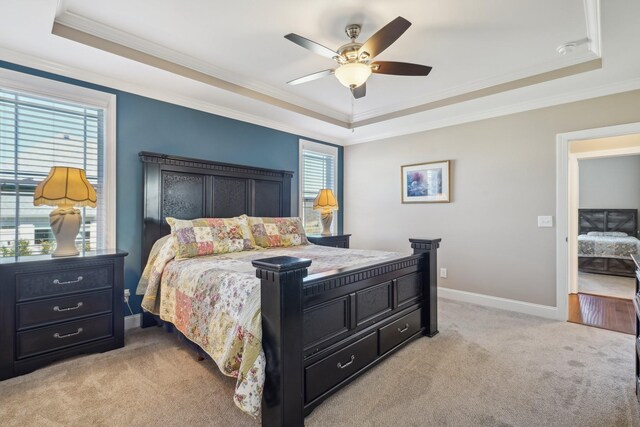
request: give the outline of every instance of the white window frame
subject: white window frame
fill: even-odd
[[[117,248],[116,241],[116,106],[117,98],[115,94],[108,93],[15,71],[0,68],[0,86],[10,90],[29,93],[34,95],[105,109],[104,126],[104,170],[106,179],[104,183],[105,219],[105,249],[113,249]]]
[[[299,215],[304,225],[304,196],[303,192],[304,184],[303,161],[303,152],[304,150],[316,152],[332,156],[334,157],[335,161],[334,173],[335,193],[336,200],[339,200],[339,193],[340,183],[338,179],[339,158],[338,157],[339,152],[338,147],[321,143],[311,141],[303,139],[299,139],[299,169],[298,198],[299,204],[298,209]],[[331,226],[331,230],[334,234],[338,232],[338,215],[334,215],[334,219]],[[342,209],[341,205],[338,209]]]

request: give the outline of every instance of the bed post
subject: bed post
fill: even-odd
[[[427,327],[422,334],[431,337],[438,333],[437,314],[437,249],[441,239],[409,239],[414,254],[424,254],[424,258],[422,282],[422,289],[423,295],[429,296],[426,300],[427,304],[422,314],[423,318],[422,323]]]
[[[266,375],[263,394],[262,409],[262,427],[302,427],[304,423],[303,337],[302,332],[303,315],[302,296],[303,279],[307,274],[307,267],[311,264],[310,260],[286,256],[281,256],[252,261],[252,265],[257,268],[256,275],[261,281],[262,342],[266,360]]]

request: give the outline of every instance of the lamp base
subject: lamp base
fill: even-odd
[[[323,226],[323,230],[321,234],[323,236],[329,236],[332,234],[330,229],[333,217],[333,213],[334,212],[330,211],[329,212],[325,212],[321,213],[321,221]]]
[[[80,254],[75,245],[75,240],[78,234],[82,220],[81,211],[72,207],[60,207],[50,212],[50,224],[54,235],[56,239],[56,248],[51,257],[66,257]]]

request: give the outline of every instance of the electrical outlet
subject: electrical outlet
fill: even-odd
[[[129,302],[130,292],[130,290],[129,289],[125,289],[124,292],[124,302],[127,303]]]
[[[448,274],[447,268],[441,268],[440,271],[440,277],[443,278],[447,278],[447,274]]]

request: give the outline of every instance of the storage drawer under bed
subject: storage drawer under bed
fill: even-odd
[[[412,336],[421,329],[421,310],[416,310],[385,326],[379,329],[379,354],[382,355]]]
[[[311,401],[357,372],[372,362],[377,358],[377,339],[376,332],[374,332],[339,351],[305,368],[305,402]]]

